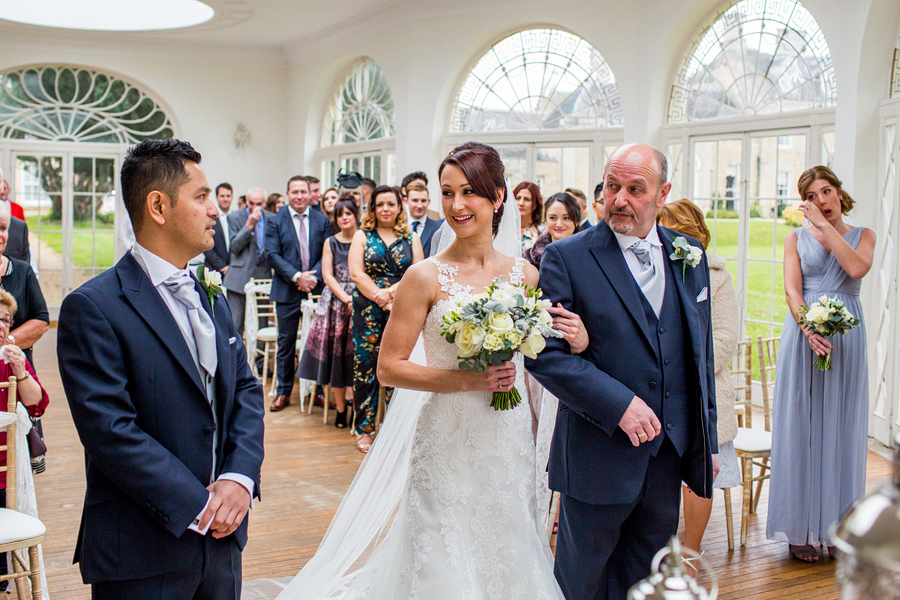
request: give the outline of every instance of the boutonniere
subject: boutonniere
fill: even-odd
[[[196,276],[200,285],[207,294],[211,308],[212,316],[214,316],[214,305],[215,297],[222,293],[222,276],[218,271],[210,270],[201,264],[197,267]]]
[[[669,256],[670,260],[675,261],[682,261],[682,280],[684,283],[686,270],[687,266],[694,268],[702,261],[703,249],[692,245],[687,242],[686,238],[682,236],[678,236],[673,240],[674,251]]]

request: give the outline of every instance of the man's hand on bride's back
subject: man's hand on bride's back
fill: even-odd
[[[467,372],[472,376],[469,379],[470,384],[467,391],[480,391],[503,392],[509,391],[515,386],[516,372],[516,367],[514,363],[510,362],[504,362],[497,366],[490,366],[482,373],[471,371]]]

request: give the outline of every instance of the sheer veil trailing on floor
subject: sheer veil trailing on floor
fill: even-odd
[[[373,577],[390,562],[393,554],[389,546],[401,536],[388,536],[402,503],[410,466],[410,458],[417,421],[429,393],[396,388],[384,421],[370,452],[366,456],[342,501],[316,553],[279,595],[278,600],[361,600]],[[520,256],[520,217],[508,185],[503,216],[493,245],[497,250],[512,257]],[[455,236],[446,221],[434,237],[441,236],[433,254],[437,254],[451,244]],[[425,365],[425,352],[421,334],[409,360]]]

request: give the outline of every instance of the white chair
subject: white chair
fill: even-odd
[[[0,388],[8,388],[8,413],[0,412],[0,430],[5,430],[7,435],[6,445],[0,446],[7,454],[7,466],[0,466],[0,472],[5,472],[7,481],[6,494],[7,508],[0,508],[0,553],[10,553],[13,573],[0,576],[0,581],[15,580],[19,600],[27,600],[29,596],[27,591],[29,580],[31,585],[30,599],[39,600],[43,597],[39,547],[46,532],[46,527],[39,519],[17,511],[16,494],[17,490],[16,469],[30,468],[27,455],[19,456],[17,466],[17,439],[16,435],[18,416],[16,410],[16,379],[12,376],[8,382],[0,383]],[[21,551],[28,550],[28,559],[27,563]],[[23,444],[22,451],[27,452],[27,445]],[[24,440],[23,434],[19,439]]]
[[[302,354],[305,349],[309,334],[312,320],[318,307],[318,301],[322,296],[311,296],[301,302],[301,320],[297,338],[296,348],[297,364],[299,364]],[[311,380],[299,379],[299,394],[301,406],[301,413],[305,410],[311,415],[314,404],[315,394],[317,383]],[[324,417],[327,424],[328,404],[328,392],[326,391],[325,396]],[[308,408],[305,408],[305,403],[307,396],[309,401]]]
[[[270,300],[271,279],[250,279],[244,288],[246,300],[245,311],[245,324],[244,328],[249,361],[251,368],[255,369],[256,357],[260,353],[263,357],[263,373],[257,373],[264,389],[266,385],[269,367],[269,357],[272,356],[273,374],[273,381],[277,381],[277,362],[275,358],[277,351],[277,320],[275,312],[275,303]],[[259,328],[259,318],[265,318],[267,323],[271,322],[276,324]],[[257,342],[261,342],[265,345],[261,351],[257,349]]]

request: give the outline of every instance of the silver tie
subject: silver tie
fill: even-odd
[[[215,327],[210,316],[202,307],[198,293],[195,288],[194,280],[187,274],[182,271],[173,275],[163,282],[170,291],[188,310],[188,315],[197,349],[199,365],[210,379],[214,378],[217,366],[217,357]],[[204,383],[208,382],[204,378]]]
[[[643,239],[633,244],[628,248],[636,255],[641,264],[641,271],[636,275],[636,280],[658,319],[663,302],[665,283],[665,278],[661,268],[658,268],[653,259],[652,246],[647,240]]]

